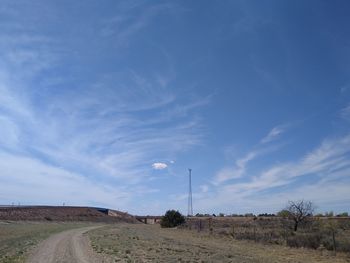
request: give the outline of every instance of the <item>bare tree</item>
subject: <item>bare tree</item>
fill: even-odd
[[[312,216],[312,212],[313,213],[315,208],[313,203],[310,201],[300,200],[298,201],[289,201],[287,206],[284,211],[288,212],[287,213],[288,218],[289,218],[294,221],[294,231],[297,231],[299,224],[306,220],[308,216]]]

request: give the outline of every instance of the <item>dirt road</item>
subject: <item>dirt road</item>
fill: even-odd
[[[103,260],[97,258],[97,257],[93,252],[88,238],[84,235],[87,231],[100,227],[98,226],[91,227],[87,227],[70,230],[59,233],[52,236],[39,244],[37,249],[31,254],[26,262],[29,263],[53,263],[57,262],[66,263],[88,263],[103,262]]]

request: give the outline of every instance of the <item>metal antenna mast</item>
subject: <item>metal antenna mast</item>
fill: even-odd
[[[189,188],[188,203],[188,216],[193,216],[193,212],[192,199],[192,188],[191,175],[192,169],[188,169],[189,173]]]

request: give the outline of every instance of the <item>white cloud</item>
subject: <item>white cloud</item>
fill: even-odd
[[[127,45],[133,36],[142,33],[142,31],[150,25],[156,16],[173,6],[169,4],[162,4],[154,5],[150,7],[146,8],[138,8],[138,6],[143,4],[132,4],[128,7],[125,6],[117,9],[122,11],[117,14],[112,18],[102,21],[103,27],[99,30],[102,37],[114,38],[117,45]]]
[[[327,178],[333,174],[335,170],[338,171],[347,168],[350,164],[350,160],[348,155],[350,152],[350,135],[336,139],[323,141],[319,147],[307,154],[297,162],[284,163],[273,166],[252,179],[250,182],[228,186],[231,190],[246,191],[254,190],[255,191],[261,191],[274,187],[288,184],[296,180],[297,178],[310,175],[322,176],[323,179]]]
[[[201,192],[204,193],[208,192],[209,190],[209,186],[207,185],[201,185],[200,188]]]
[[[270,142],[277,138],[281,134],[285,131],[287,125],[280,125],[275,127],[262,139],[257,147],[249,152],[243,157],[236,160],[234,166],[228,166],[223,168],[216,173],[213,183],[216,185],[218,185],[229,180],[243,177],[246,172],[248,164],[255,159],[260,156],[277,150],[280,146],[274,146],[266,147],[265,144]],[[233,151],[230,148],[229,151]]]
[[[225,167],[217,172],[214,178],[213,183],[216,185],[218,185],[225,182],[229,180],[241,178],[246,174],[246,171],[250,162],[263,155],[268,154],[277,150],[280,148],[280,145],[275,145],[275,146],[260,148],[255,149],[249,152],[244,157],[236,159],[234,166],[232,167]]]
[[[246,170],[246,165],[252,160],[259,154],[257,151],[253,151],[249,153],[244,157],[240,159],[236,160],[235,165],[234,167],[226,167],[222,169],[217,173],[215,177],[214,184],[219,184],[224,182],[228,180],[235,179],[239,178],[243,176]]]
[[[126,208],[131,196],[129,192],[119,187],[114,187],[101,183],[96,180],[92,181],[82,175],[68,171],[64,169],[48,165],[36,159],[0,153],[0,167],[1,171],[0,178],[0,194],[2,202],[8,203],[17,202],[32,204],[62,204],[62,202],[73,205],[101,205],[113,207],[118,204],[120,208]]]
[[[152,164],[153,169],[158,170],[162,170],[167,168],[169,166],[165,163],[157,162]]]
[[[148,187],[147,183],[152,176],[149,170],[149,164],[153,162],[157,156],[173,156],[198,144],[201,139],[200,123],[191,113],[202,100],[194,97],[185,101],[169,87],[176,72],[168,72],[166,62],[163,70],[137,71],[131,67],[123,70],[108,69],[104,72],[96,72],[87,76],[78,71],[70,72],[74,60],[83,57],[89,63],[89,55],[82,49],[76,50],[70,41],[62,43],[59,35],[52,34],[48,38],[37,24],[41,19],[31,19],[29,12],[26,18],[30,23],[31,31],[21,19],[21,10],[15,9],[18,16],[13,18],[16,23],[1,24],[0,39],[0,46],[3,52],[0,56],[0,154],[4,154],[4,160],[8,160],[8,164],[0,161],[2,196],[10,201],[16,198],[18,192],[18,199],[44,203],[61,203],[66,195],[68,204],[90,204],[97,202],[114,206],[138,195],[146,195],[158,191]],[[143,31],[166,6],[149,9],[143,17],[127,16],[131,23],[123,23],[121,30],[115,30],[115,38],[121,43],[127,44],[133,36]],[[155,169],[166,169],[167,163],[156,163],[151,166]],[[63,79],[56,73],[65,71]],[[88,40],[87,35],[82,35],[81,39]],[[63,189],[61,195],[56,185]],[[174,119],[170,118],[167,112],[171,112]],[[13,155],[6,155],[9,151]]]
[[[13,148],[17,148],[17,147],[19,140],[19,132],[17,127],[13,121],[10,118],[3,116],[0,115],[0,145]]]
[[[267,143],[272,141],[277,138],[280,134],[281,134],[286,130],[281,126],[277,126],[273,128],[261,141],[262,144]]]
[[[233,184],[217,185],[215,189],[217,196],[203,196],[200,200],[196,200],[196,204],[202,208],[213,209],[220,207],[226,209],[233,204],[241,209],[251,209],[251,211],[261,211],[275,209],[281,209],[285,203],[289,200],[304,198],[314,201],[319,205],[330,204],[344,204],[350,200],[350,192],[345,190],[350,188],[350,181],[348,175],[350,171],[350,134],[342,137],[324,140],[316,149],[306,154],[296,162],[287,162],[274,165],[246,178],[243,182]],[[305,180],[311,176],[313,176],[312,182]]]
[[[349,85],[345,85],[341,87],[340,88],[340,93],[346,93],[349,89]]]
[[[349,106],[343,108],[340,112],[340,116],[344,119],[346,120],[350,120],[350,105],[347,105]]]

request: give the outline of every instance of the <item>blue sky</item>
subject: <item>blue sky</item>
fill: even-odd
[[[78,1],[17,1],[3,0],[0,8],[0,203],[103,206],[139,214],[161,214],[172,208],[187,212],[188,167],[193,169],[193,199],[194,213],[218,213],[275,212],[284,207],[288,200],[308,199],[314,202],[320,212],[332,210],[336,212],[350,211],[350,22],[348,1]]]

